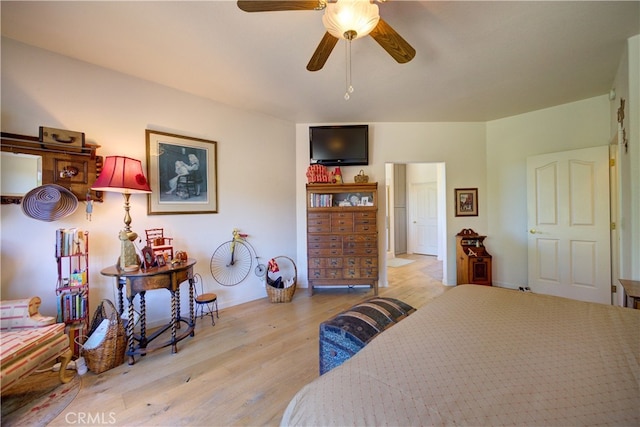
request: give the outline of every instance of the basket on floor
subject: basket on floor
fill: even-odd
[[[297,281],[297,268],[294,262],[291,258],[284,256],[278,256],[273,258],[278,264],[282,273],[279,272],[281,277],[288,279],[292,277],[286,275],[287,273],[293,273],[293,282],[290,286],[282,288],[277,288],[269,284],[274,280],[268,275],[272,274],[274,275],[279,273],[272,273],[267,271],[265,287],[268,296],[271,302],[274,303],[291,302],[296,289]],[[281,275],[285,273],[285,277]]]
[[[104,299],[100,303],[94,313],[89,333],[90,338],[94,333],[99,334],[99,344],[95,347],[88,347],[88,339],[84,344],[82,348],[82,354],[86,361],[88,369],[97,374],[101,373],[118,366],[123,363],[125,358],[126,336],[123,320],[121,318],[113,303],[109,299]],[[106,318],[107,322],[106,331],[100,330],[100,326]]]

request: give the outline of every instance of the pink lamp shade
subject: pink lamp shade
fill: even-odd
[[[122,156],[108,156],[105,159],[101,173],[91,188],[97,191],[106,191],[123,193],[127,194],[140,193],[152,193],[142,169],[141,162],[138,160]]]

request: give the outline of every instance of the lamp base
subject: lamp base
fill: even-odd
[[[136,233],[128,231],[120,231],[119,236],[121,243],[121,254],[118,261],[119,268],[124,271],[137,271],[140,265],[140,259],[136,252],[135,246],[133,242],[137,237]]]

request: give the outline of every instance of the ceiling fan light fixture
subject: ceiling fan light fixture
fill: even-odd
[[[369,0],[338,0],[334,2],[327,3],[322,20],[325,27],[328,32],[335,37],[350,40],[358,39],[367,35],[375,28],[380,19],[378,6],[374,4]]]

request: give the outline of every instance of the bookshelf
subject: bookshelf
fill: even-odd
[[[57,281],[56,285],[57,305],[57,321],[66,324],[66,332],[70,337],[72,349],[75,357],[80,357],[80,350],[78,342],[82,342],[88,333],[89,319],[89,233],[75,228],[56,230],[55,254],[57,265]]]

